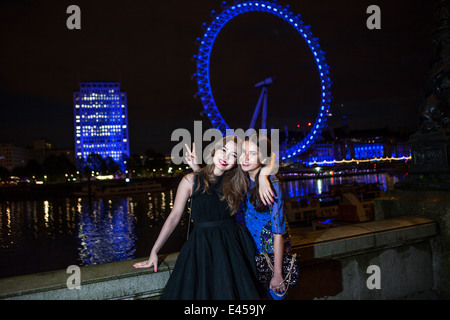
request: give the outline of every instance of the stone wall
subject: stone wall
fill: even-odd
[[[293,250],[300,255],[300,284],[289,290],[288,299],[399,299],[417,297],[430,299],[435,298],[432,262],[433,256],[431,245],[437,233],[436,223],[431,219],[409,216],[315,231],[301,234],[291,229]],[[64,270],[0,279],[0,299],[79,299],[83,300],[102,299],[150,299],[159,297],[174,265],[177,257],[177,253],[160,257],[162,262],[156,274],[150,269],[135,269],[131,266],[139,259],[85,267],[80,268],[81,276],[81,289],[67,289],[67,280],[72,275]],[[368,278],[376,274],[366,273],[369,266],[379,267],[379,276],[380,289],[370,289],[367,285]]]
[[[301,256],[302,273],[300,279],[300,286],[293,289],[289,294],[289,299],[400,299],[417,296],[424,298],[435,298],[432,259],[433,254],[431,244],[437,233],[436,223],[430,219],[418,217],[402,217],[398,218],[357,224],[307,233],[306,235],[293,235],[294,251],[298,252]],[[379,268],[379,279],[380,289],[370,289],[366,283],[373,274],[370,268]]]
[[[437,291],[441,299],[450,299],[450,190],[427,190],[424,188],[420,190],[414,189],[399,189],[388,191],[382,198],[375,200],[375,210],[376,220],[391,219],[395,217],[418,216],[426,217],[435,221],[438,227],[438,233],[431,243],[433,255],[433,274],[435,281]]]

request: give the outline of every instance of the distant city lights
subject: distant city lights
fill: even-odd
[[[411,160],[411,156],[405,156],[401,157],[394,157],[376,158],[366,159],[336,160],[331,160],[315,161],[311,161],[307,164],[310,166],[318,165],[321,166],[330,166],[338,164],[347,164],[354,163],[356,164],[366,162],[388,161],[403,161],[401,160],[407,161]]]

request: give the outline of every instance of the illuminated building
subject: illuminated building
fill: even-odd
[[[127,98],[125,92],[120,91],[120,83],[114,82],[80,82],[80,92],[75,92],[73,97],[74,105],[75,147],[75,155],[77,158],[81,157],[86,160],[91,153],[98,154],[103,158],[110,157],[125,171],[125,162],[129,155],[128,125],[127,108]]]
[[[380,158],[384,156],[384,147],[382,143],[358,143],[360,144],[355,144],[353,145],[355,157],[355,159],[365,159],[376,158]]]
[[[411,157],[411,150],[408,144],[404,139],[400,133],[389,132],[384,129],[375,129],[371,130],[354,131],[349,135],[337,137],[335,132],[331,135],[327,136],[321,143],[315,143],[304,153],[295,158],[285,162],[289,164],[299,164],[307,166],[332,166],[340,164],[355,164],[368,162],[387,161],[409,161]],[[302,135],[297,134],[297,138],[292,141],[287,139],[283,143],[281,147],[287,149],[298,142],[296,140],[301,139]],[[295,132],[289,135],[290,137],[295,135]]]

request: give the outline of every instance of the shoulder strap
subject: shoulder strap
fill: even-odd
[[[194,174],[193,181],[192,191],[191,195],[188,200],[188,207],[189,215],[188,220],[187,237],[186,239],[189,239],[190,227],[192,216],[192,203],[193,195],[195,190],[197,178],[197,175]]]

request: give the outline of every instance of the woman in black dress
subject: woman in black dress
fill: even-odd
[[[160,299],[217,300],[248,300],[259,299],[255,262],[255,251],[252,239],[240,224],[235,221],[234,216],[246,194],[248,186],[248,182],[237,163],[239,144],[236,137],[226,137],[215,146],[211,153],[212,161],[198,172],[186,175],[179,184],[173,208],[164,225],[152,249],[149,260],[134,264],[135,268],[144,268],[153,266],[156,273],[158,261],[158,252],[173,231],[180,220],[188,199],[192,194],[192,215],[194,222],[194,229],[180,251],[173,271]]]

